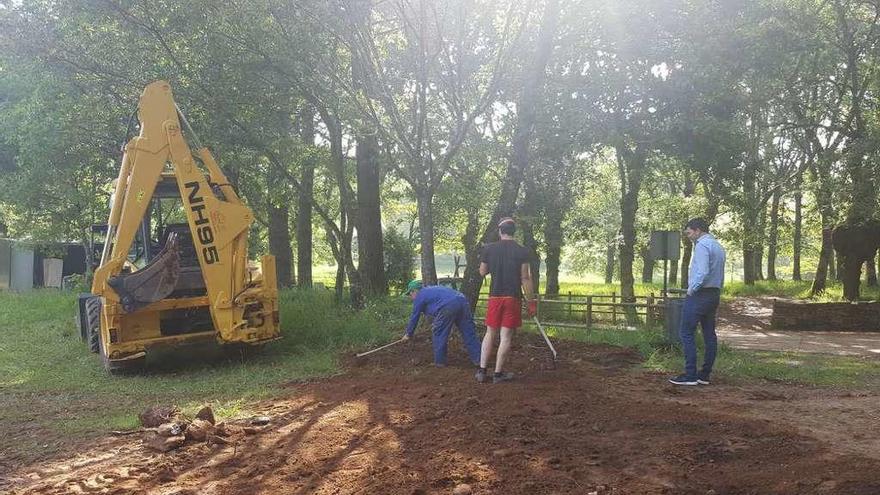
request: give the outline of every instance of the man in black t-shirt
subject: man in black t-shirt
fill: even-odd
[[[530,252],[513,239],[516,228],[514,220],[510,218],[502,218],[498,225],[500,241],[484,246],[481,256],[480,274],[484,276],[491,273],[490,291],[486,319],[487,330],[482,343],[480,370],[475,374],[478,382],[486,382],[488,361],[492,353],[496,335],[500,332],[500,340],[493,379],[493,383],[508,381],[514,376],[510,373],[504,373],[503,368],[511,346],[513,334],[522,324],[521,313],[522,289],[524,289],[529,302],[528,307],[529,316],[534,316],[536,309],[529,264]]]

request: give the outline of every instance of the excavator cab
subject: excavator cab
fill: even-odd
[[[126,144],[120,172],[115,184],[100,260],[95,271],[91,293],[79,296],[78,321],[91,350],[101,354],[106,368],[113,373],[141,368],[149,348],[213,340],[221,344],[260,344],[280,338],[274,256],[263,256],[259,267],[247,259],[247,236],[253,217],[206,148],[191,149],[180,124],[188,125],[173,100],[169,83],[159,80],[147,86],[139,101],[140,134]],[[189,128],[188,137],[198,140]]]

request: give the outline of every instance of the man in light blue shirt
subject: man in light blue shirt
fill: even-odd
[[[710,234],[707,222],[697,217],[687,223],[684,233],[695,244],[689,270],[689,281],[686,298],[683,306],[680,332],[685,358],[685,373],[669,380],[674,385],[708,385],[717,350],[716,321],[716,314],[720,301],[720,292],[724,282],[725,251],[714,237]],[[703,333],[705,348],[704,363],[700,373],[696,370],[697,355],[695,332],[698,323]]]

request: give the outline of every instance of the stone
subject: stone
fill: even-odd
[[[183,426],[181,424],[173,422],[168,423],[164,423],[158,426],[157,431],[158,434],[165,437],[178,436],[182,434],[184,430]]]
[[[471,486],[467,484],[458,484],[453,491],[453,495],[472,495],[473,491]]]
[[[212,408],[209,406],[204,406],[196,413],[196,418],[202,420],[209,422],[211,425],[215,425],[216,423],[215,417]]]
[[[162,452],[167,452],[181,447],[185,441],[185,437],[182,435],[166,437],[155,433],[151,438],[147,439],[145,443],[150,448]]]
[[[139,415],[139,419],[142,425],[147,428],[152,428],[159,427],[161,424],[169,422],[171,418],[175,416],[178,412],[177,408],[172,406],[156,406],[147,409]]]
[[[267,416],[259,416],[251,419],[251,424],[255,426],[260,426],[268,424],[270,422],[271,418]]]
[[[211,423],[206,420],[196,418],[186,429],[185,436],[187,439],[200,442],[206,440],[208,435],[213,433],[214,427]]]

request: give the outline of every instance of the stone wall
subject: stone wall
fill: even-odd
[[[773,307],[773,313],[771,319],[771,327],[778,330],[876,332],[880,332],[880,302],[861,302],[856,304],[846,303],[815,303],[790,301],[775,299]]]

